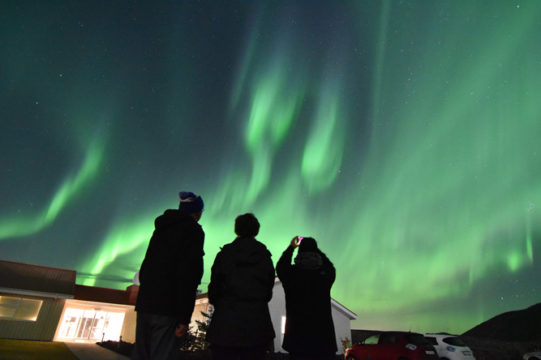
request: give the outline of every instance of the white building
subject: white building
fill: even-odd
[[[74,342],[97,342],[105,340],[135,342],[136,315],[134,308],[138,290],[138,285],[132,285],[125,290],[121,290],[75,285],[76,271],[0,260],[0,326],[0,338],[32,340]],[[285,295],[281,282],[276,279],[269,308],[276,336],[273,349],[278,352],[285,352],[281,347],[286,319],[285,308]],[[335,329],[338,352],[343,353],[341,341],[347,338],[351,339],[350,321],[356,319],[356,315],[332,298],[332,313]],[[210,312],[207,293],[197,295],[191,326],[195,326],[195,320],[205,320],[200,311]]]
[[[132,286],[125,290],[120,290],[76,285],[76,271],[0,260],[0,338],[13,339],[73,342],[96,342],[110,340],[117,341],[121,339],[134,342],[136,317],[134,310],[137,288]]]

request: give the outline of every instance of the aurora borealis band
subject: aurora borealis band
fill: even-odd
[[[207,205],[201,222],[205,230],[205,273],[201,290],[206,292],[211,266],[219,247],[234,239],[233,222],[238,213],[253,212],[262,224],[258,239],[268,245],[275,263],[294,235],[313,236],[338,268],[332,296],[358,315],[352,328],[462,332],[501,312],[523,308],[541,301],[539,282],[541,241],[541,41],[541,0],[450,1],[256,1],[199,2],[89,1],[1,1],[0,114],[0,259],[75,269],[81,284],[121,288],[129,285],[144,256],[155,218],[167,208],[176,208],[178,190],[199,192]]]

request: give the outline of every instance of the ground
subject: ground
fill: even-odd
[[[72,360],[78,360],[63,342],[47,342],[22,340],[0,339],[0,352],[2,360]]]

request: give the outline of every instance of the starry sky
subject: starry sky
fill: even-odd
[[[338,268],[332,296],[358,315],[351,328],[462,332],[497,314],[540,303],[541,199],[541,100],[541,0],[302,1],[5,1],[0,2],[0,257],[4,259],[77,270],[79,284],[123,288],[129,285],[144,256],[156,216],[178,205],[178,190],[199,192],[207,204],[201,223],[205,231],[205,273],[200,290],[207,291],[211,265],[220,246],[234,239],[233,225],[236,215],[252,211],[262,224],[258,239],[267,245],[275,263],[294,235],[313,236]]]

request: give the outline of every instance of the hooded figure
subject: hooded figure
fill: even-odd
[[[132,359],[137,360],[160,360],[175,357],[178,351],[178,339],[184,336],[188,329],[194,307],[197,289],[203,273],[204,237],[203,228],[198,224],[204,207],[203,198],[191,192],[179,192],[179,210],[168,209],[155,220],[155,229],[151,238],[139,273],[140,287],[135,308],[137,312],[136,340]]]
[[[282,283],[286,299],[286,322],[284,338],[282,347],[290,353],[292,359],[333,359],[337,349],[334,327],[332,316],[330,291],[335,279],[335,268],[325,254],[318,249],[315,239],[307,237],[303,238],[295,237],[288,248],[284,252],[279,260],[276,268],[277,274]],[[295,260],[295,265],[291,264],[293,253],[298,246],[298,254]]]
[[[215,307],[207,333],[206,340],[210,342],[214,359],[263,359],[267,347],[275,336],[267,303],[271,300],[275,277],[271,254],[263,244],[255,239],[259,229],[259,223],[253,214],[245,214],[236,218],[235,225],[235,231],[238,236],[232,243],[225,245],[217,255],[211,270],[211,281],[208,288],[209,302]]]

